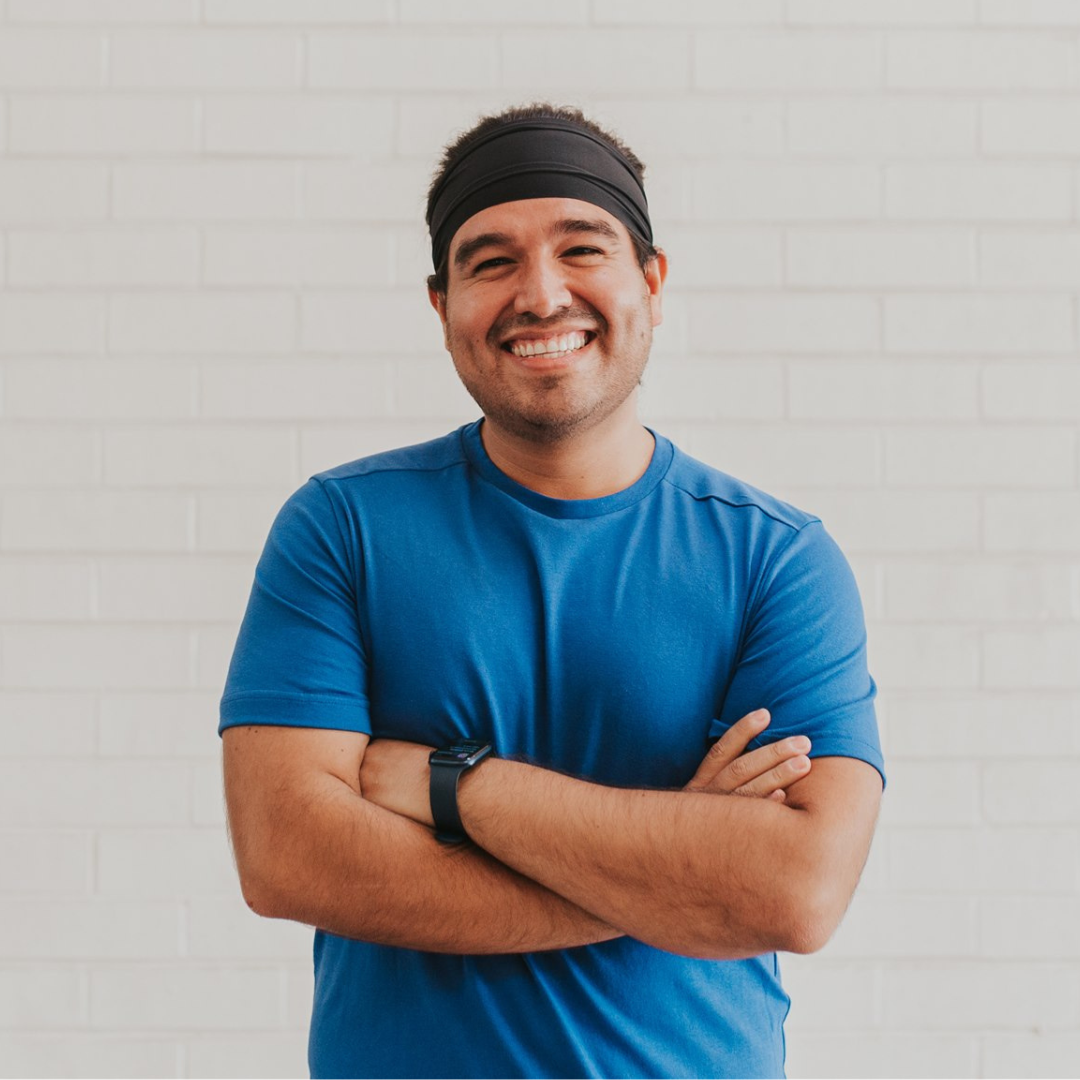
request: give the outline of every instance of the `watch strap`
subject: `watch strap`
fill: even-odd
[[[457,799],[457,788],[461,774],[469,767],[459,763],[444,763],[432,762],[430,766],[431,771],[430,788],[430,804],[436,831],[436,838],[443,843],[461,843],[468,838],[458,810]]]

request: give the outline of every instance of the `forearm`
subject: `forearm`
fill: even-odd
[[[307,796],[305,814],[289,826],[279,825],[250,887],[249,901],[259,914],[304,922],[345,937],[429,951],[462,954],[525,952],[577,946],[615,938],[621,933],[564,898],[472,846],[446,846],[436,842],[430,830],[370,803],[340,780],[328,776]]]
[[[479,767],[461,785],[459,804],[463,822],[476,843],[502,862],[632,936],[669,951],[729,960],[779,949],[807,951],[820,943],[817,851],[805,811],[766,800],[692,792],[642,791],[602,787],[514,761],[496,760]]]

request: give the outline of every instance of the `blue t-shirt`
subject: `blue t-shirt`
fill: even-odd
[[[278,516],[262,556],[222,699],[221,724],[281,724],[344,729],[438,745],[466,737],[492,740],[498,752],[599,782],[626,787],[679,788],[692,776],[711,740],[755,707],[772,710],[766,741],[800,733],[811,737],[814,756],[849,755],[882,769],[859,598],[848,564],[818,520],[688,457],[659,435],[650,465],[639,481],[617,494],[589,500],[554,500],[515,483],[493,464],[483,448],[479,421],[432,442],[367,458],[320,474],[293,496]],[[782,1076],[787,1005],[775,953],[740,961],[689,960],[628,938],[578,948],[517,955],[452,956],[366,943],[316,931],[315,996],[309,1055],[313,1076],[562,1077]]]

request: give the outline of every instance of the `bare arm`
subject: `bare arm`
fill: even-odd
[[[348,937],[439,952],[466,953],[530,951],[578,946],[620,936],[619,930],[475,847],[447,847],[435,841],[429,829],[363,798],[358,777],[366,756],[377,757],[382,740],[369,744],[367,736],[342,731],[283,727],[245,726],[227,729],[224,735],[226,791],[230,828],[245,899],[258,914],[306,922]],[[802,744],[777,744],[743,755],[747,743],[768,724],[767,713],[746,716],[712,749],[692,782],[706,789],[783,800],[784,790],[809,767]]]
[[[505,863],[636,938],[672,952],[728,960],[775,950],[809,952],[821,947],[837,926],[852,895],[868,851],[881,793],[880,775],[871,766],[854,759],[833,757],[815,760],[812,770],[788,788],[785,801],[720,797],[707,790],[639,791],[603,787],[515,761],[489,760],[462,779],[458,801],[463,822],[477,844]],[[426,749],[404,743],[380,747],[377,766],[384,774],[372,788],[397,811],[428,822]]]

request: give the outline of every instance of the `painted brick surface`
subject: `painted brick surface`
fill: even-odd
[[[789,1076],[1075,1076],[1080,1042],[1080,237],[1079,6],[1071,0],[562,0],[539,6],[426,0],[5,0],[0,18],[0,867],[0,1073],[42,1076],[303,1076],[311,1001],[310,930],[252,916],[241,897],[227,849],[216,706],[255,562],[280,503],[313,472],[389,447],[438,436],[476,415],[454,373],[425,293],[424,195],[442,142],[484,112],[533,96],[577,103],[622,134],[646,161],[655,236],[671,257],[664,316],[642,392],[642,416],[689,451],[818,515],[849,556],[863,595],[890,779],[875,846],[846,920],[820,955],[781,959],[794,1000],[787,1036]]]

